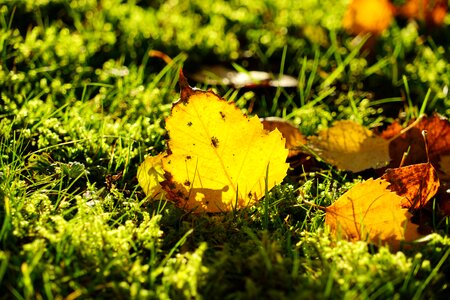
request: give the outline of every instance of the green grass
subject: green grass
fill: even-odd
[[[341,21],[347,1],[253,1],[241,6],[235,1],[66,1],[34,1],[17,0],[0,3],[0,299],[143,299],[240,299],[405,298],[410,299],[441,298],[450,292],[450,221],[448,217],[434,227],[435,233],[411,249],[393,254],[385,247],[331,240],[323,224],[324,212],[305,204],[303,200],[324,206],[330,205],[356,182],[363,180],[363,175],[339,171],[323,163],[316,169],[303,172],[301,166],[282,184],[276,187],[256,207],[215,215],[190,215],[166,202],[147,199],[136,181],[137,168],[147,154],[156,154],[165,149],[164,119],[170,114],[171,103],[179,97],[177,84],[180,67],[189,75],[200,65],[219,63],[249,70],[259,70],[294,76],[300,81],[297,88],[234,89],[191,82],[201,88],[212,88],[247,112],[261,117],[278,116],[291,120],[306,135],[310,135],[340,119],[354,120],[370,128],[388,124],[400,116],[402,123],[423,113],[450,114],[450,42],[449,15],[444,27],[431,30],[398,19],[380,38],[373,53],[368,54],[353,47],[352,37],[343,31]],[[169,65],[147,54],[152,49],[163,51],[174,59]]]

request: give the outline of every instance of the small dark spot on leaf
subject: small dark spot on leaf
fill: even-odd
[[[185,186],[190,186],[191,185],[190,181],[186,180],[184,183]]]
[[[187,155],[186,158],[188,160],[190,160],[192,157],[189,155]]]
[[[218,148],[219,142],[218,138],[213,136],[211,139],[211,143],[213,147]]]
[[[192,122],[188,122],[187,125],[188,126],[192,126],[193,123]]]
[[[252,195],[253,196],[251,192],[249,192],[248,195],[249,198],[252,199]]]
[[[220,113],[222,119],[225,120],[225,115],[222,111],[218,112]]]

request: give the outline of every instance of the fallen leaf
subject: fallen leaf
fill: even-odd
[[[436,171],[430,163],[422,163],[399,168],[387,169],[385,173],[381,178],[389,182],[390,183],[389,190],[396,192],[399,196],[403,197],[401,204],[403,208],[414,209],[422,209],[437,192],[440,184]]]
[[[273,74],[261,71],[252,71],[240,72],[218,65],[211,66],[207,66],[202,68],[191,76],[193,80],[211,85],[230,85],[236,88],[240,88],[247,87],[245,88],[268,87],[297,87],[298,83],[297,79],[289,75],[275,76]]]
[[[381,179],[370,179],[364,182],[359,183],[354,186],[330,206],[326,208],[325,223],[329,226],[332,233],[335,237],[342,238],[352,241],[368,241],[377,245],[380,244],[389,246],[394,250],[399,249],[401,241],[413,241],[421,236],[417,231],[418,226],[409,221],[412,216],[407,209],[403,209],[400,204],[404,199],[388,189],[389,182]]]
[[[445,118],[435,113],[432,117],[423,117],[418,120],[411,120],[409,126],[413,126],[403,134],[399,134],[403,129],[398,122],[393,123],[381,134],[384,138],[392,140],[389,146],[389,151],[391,158],[390,167],[398,167],[401,163],[404,165],[414,165],[428,162],[429,161],[434,168],[440,181],[440,186],[437,191],[436,198],[437,207],[439,212],[444,215],[450,215],[450,195],[448,192],[450,184],[450,122]],[[427,132],[427,149],[422,133],[423,129]],[[409,153],[402,159],[405,152]]]
[[[421,118],[412,128],[392,140],[389,145],[389,152],[391,159],[391,167],[399,167],[405,152],[409,153],[403,161],[403,165],[409,165],[428,162],[429,161],[433,164],[435,168],[439,167],[440,156],[444,154],[450,153],[450,122],[445,118],[435,113],[433,116]],[[386,139],[391,139],[400,133],[403,128],[395,121],[380,135]],[[428,156],[422,133],[423,129],[427,131],[427,136]],[[411,125],[414,121],[413,119],[410,123]]]
[[[398,15],[402,16],[406,18],[415,19],[425,21],[427,25],[436,26],[440,26],[443,24],[447,11],[447,0],[407,0],[404,4],[397,9]]]
[[[162,159],[165,155],[165,153],[161,153],[155,156],[147,156],[142,164],[138,168],[137,177],[139,184],[142,188],[146,195],[154,198],[158,195],[163,195],[164,193],[160,184],[160,182],[164,180],[164,171],[162,167]]]
[[[380,35],[384,30],[388,28],[394,17],[395,7],[387,0],[353,0],[349,5],[343,19],[343,27],[349,32],[357,35],[370,33],[374,35]]]
[[[410,130],[394,139],[391,138],[401,133],[402,127],[398,122],[395,122],[388,126],[384,132],[382,132],[381,136],[391,141],[389,145],[389,153],[391,160],[390,167],[398,167],[402,165],[408,165],[422,163],[429,161],[427,155],[421,129],[414,127],[410,129]],[[404,159],[405,152],[407,155]]]
[[[436,156],[446,154],[450,152],[450,123],[447,118],[445,118],[437,114],[430,117],[423,118],[417,127],[421,130],[427,130],[427,140],[428,150],[430,158]]]
[[[253,204],[264,196],[266,191],[282,181],[286,174],[289,165],[285,162],[289,151],[285,148],[285,140],[277,129],[267,133],[257,116],[247,118],[233,103],[228,102],[212,92],[193,89],[188,85],[186,79],[180,75],[181,99],[173,105],[171,114],[166,120],[166,128],[170,137],[168,144],[168,155],[162,159],[162,164],[165,171],[166,180],[161,183],[170,200],[174,201],[179,207],[196,212],[219,212],[242,208]]]
[[[327,162],[336,166],[337,168],[354,172],[358,172],[372,168],[379,168],[385,166],[389,163],[389,142],[381,137],[374,135],[372,131],[353,121],[344,120],[335,122],[331,128],[319,132],[318,136],[313,136],[309,138],[308,146]]]
[[[286,148],[289,149],[288,159],[301,153],[300,148],[306,144],[306,139],[301,133],[298,128],[291,123],[281,118],[275,117],[267,117],[262,119],[261,119],[264,129],[271,131],[275,129],[278,129],[286,140]]]

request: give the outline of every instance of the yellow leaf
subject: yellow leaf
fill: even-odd
[[[166,125],[170,138],[168,144],[170,156],[163,158],[163,167],[166,173],[167,180],[162,184],[170,199],[182,208],[196,212],[213,212],[228,211],[234,208],[241,208],[253,204],[265,195],[265,191],[280,183],[286,175],[288,167],[286,160],[289,151],[285,148],[285,141],[278,129],[269,133],[265,130],[257,116],[249,118],[243,114],[233,103],[228,102],[212,92],[206,92],[190,88],[182,76],[180,83],[182,87],[181,100],[174,104],[171,114],[166,120]]]
[[[354,172],[359,172],[371,168],[379,168],[387,165],[390,161],[389,150],[389,141],[374,135],[371,131],[359,124],[352,121],[344,120],[335,122],[331,128],[319,132],[318,136],[313,136],[309,138],[309,147],[313,150],[328,163],[335,165],[337,168]]]
[[[293,157],[301,153],[300,149],[305,143],[306,145],[306,140],[297,127],[285,120],[281,118],[275,117],[265,117],[267,118],[260,119],[263,125],[264,129],[271,131],[275,129],[278,129],[286,140],[286,148],[289,149],[289,153],[288,158]]]
[[[166,153],[162,153],[155,156],[148,156],[144,161],[138,168],[137,177],[139,184],[142,188],[147,196],[153,198],[162,192],[164,192],[161,187],[160,182],[164,180],[164,171],[162,167],[162,159]]]
[[[413,241],[420,237],[417,231],[418,226],[410,222],[411,215],[408,210],[401,207],[401,203],[404,199],[388,189],[389,182],[381,179],[370,179],[362,183],[357,184],[343,195],[334,203],[326,209],[325,223],[330,227],[332,233],[336,236],[353,241],[366,240],[375,244],[389,245],[394,250],[399,249],[401,241]]]

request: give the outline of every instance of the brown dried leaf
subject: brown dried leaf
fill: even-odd
[[[437,169],[438,167],[439,156],[450,152],[450,122],[445,118],[437,114],[429,117],[424,117],[412,128],[403,134],[391,141],[389,148],[389,152],[391,159],[390,167],[399,167],[403,157],[403,154],[409,150],[409,154],[404,161],[403,165],[409,165],[428,162],[428,158],[422,133],[423,129],[427,131],[427,139],[429,160]],[[402,128],[398,123],[392,123],[381,135],[387,139],[392,138],[401,132]]]
[[[427,203],[436,193],[440,185],[436,171],[430,163],[424,163],[422,164],[417,164],[399,168],[387,169],[385,174],[381,178],[387,181],[392,185],[388,186],[390,190],[396,192],[399,196],[403,197],[401,204],[403,208],[414,209],[419,209],[424,207]]]

